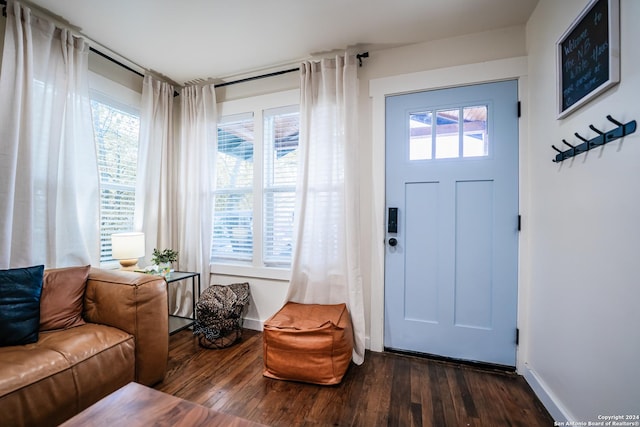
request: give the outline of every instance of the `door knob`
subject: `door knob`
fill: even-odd
[[[394,247],[396,246],[398,242],[396,238],[390,238],[388,241],[388,242],[390,246]]]

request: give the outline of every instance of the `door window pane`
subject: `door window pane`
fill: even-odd
[[[475,106],[471,107],[465,107],[463,110],[464,125],[463,142],[463,157],[479,157],[488,155],[488,144],[489,146],[487,127],[487,106]]]
[[[409,156],[410,160],[423,160],[432,158],[432,112],[420,112],[418,113],[411,113],[409,117],[409,145]]]
[[[436,112],[436,126],[435,149],[435,158],[438,159],[459,157],[459,130],[460,112],[458,108],[454,110],[441,110]]]

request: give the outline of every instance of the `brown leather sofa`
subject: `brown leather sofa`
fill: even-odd
[[[136,273],[95,269],[91,269],[86,284],[83,315],[85,325],[40,333],[36,343],[16,346],[0,347],[0,426],[40,426],[57,425],[114,391],[132,381],[147,385],[152,385],[163,380],[166,371],[168,355],[168,312],[166,283],[161,277]]]

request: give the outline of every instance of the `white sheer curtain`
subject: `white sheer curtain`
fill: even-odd
[[[300,113],[299,166],[295,215],[296,221],[296,242],[288,300],[303,303],[327,304],[346,303],[350,313],[354,329],[354,342],[353,361],[359,365],[364,359],[365,328],[362,283],[359,256],[359,209],[357,111],[357,69],[355,56],[337,57],[318,62],[306,62],[301,65],[301,98]]]
[[[210,278],[210,257],[213,221],[212,205],[212,194],[214,183],[214,169],[217,146],[217,119],[215,89],[213,84],[197,85],[182,88],[180,96],[180,134],[178,150],[179,161],[177,183],[177,216],[179,259],[180,270],[200,272],[201,276],[201,290],[208,286]],[[183,300],[182,309],[191,312],[191,301]],[[186,299],[193,298],[190,288],[183,288],[183,294]]]
[[[99,207],[98,172],[91,123],[90,101],[88,95],[88,44],[65,29],[60,29],[47,20],[33,15],[30,9],[17,2],[9,1],[0,82],[0,227],[0,269],[45,263],[48,268],[86,264],[99,265]]]
[[[153,248],[178,250],[173,221],[176,207],[175,192],[176,169],[177,163],[174,139],[173,110],[174,89],[171,85],[148,74],[144,78],[141,104],[137,178],[136,185],[136,205],[134,223],[135,230],[145,232],[145,261],[143,265],[150,265]]]

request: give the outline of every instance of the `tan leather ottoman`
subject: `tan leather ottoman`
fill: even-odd
[[[288,303],[264,323],[263,341],[264,357],[264,376],[284,380],[290,380],[327,385],[340,383],[352,359],[353,339],[351,319],[345,304],[331,305]]]

